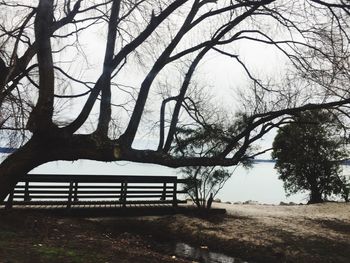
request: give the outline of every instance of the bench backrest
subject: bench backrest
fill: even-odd
[[[68,208],[75,204],[88,204],[94,202],[109,202],[123,205],[130,204],[161,204],[168,203],[175,206],[182,201],[177,200],[177,194],[185,192],[178,189],[178,183],[183,183],[183,180],[179,180],[176,176],[135,176],[91,175],[70,175],[48,174],[28,174],[17,184],[14,190],[8,197],[5,206],[10,207],[14,204],[33,204],[52,205],[57,204],[62,205],[66,205]]]

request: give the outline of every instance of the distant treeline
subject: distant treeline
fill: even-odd
[[[343,165],[350,165],[350,160],[344,160],[343,163]]]
[[[0,147],[0,153],[11,153],[15,151],[16,149],[17,148],[2,147]]]
[[[254,158],[253,163],[275,163],[275,160],[269,159],[255,159]]]
[[[15,148],[5,147],[0,147],[0,153],[3,153],[8,154],[13,152],[18,149]],[[275,163],[275,160],[269,159],[255,159],[254,158],[253,163]],[[344,160],[343,163],[343,165],[350,165],[350,160]]]
[[[253,163],[274,163],[277,161],[270,159],[255,159],[254,158]],[[350,160],[343,160],[342,163],[344,165],[350,165]]]

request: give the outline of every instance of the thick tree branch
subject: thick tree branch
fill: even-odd
[[[167,46],[154,64],[154,65],[141,85],[140,91],[130,120],[125,132],[121,137],[121,141],[130,148],[131,146],[136,134],[148,96],[149,91],[152,84],[154,80],[157,75],[163,68],[167,63],[169,57],[180,41],[186,33],[190,30],[189,26],[192,21],[197,13],[199,9],[199,0],[195,0],[190,11],[178,32],[168,46]]]
[[[167,103],[173,100],[176,100],[177,98],[177,96],[169,97],[163,100],[161,105],[160,116],[160,133],[159,138],[158,151],[161,151],[163,147],[164,141],[165,116],[165,108]]]
[[[108,31],[104,62],[103,67],[103,72],[102,76],[103,81],[101,97],[99,119],[97,128],[97,132],[103,136],[108,137],[108,128],[111,118],[111,76],[113,69],[112,62],[114,54],[116,39],[117,25],[119,17],[120,7],[121,0],[117,0],[112,3],[110,18],[108,26]]]
[[[49,25],[51,25],[53,20],[53,0],[40,0],[35,21],[35,35],[38,46],[37,54],[39,71],[39,86],[40,84],[38,101],[32,112],[28,124],[29,131],[43,133],[53,126],[52,119],[53,113],[54,91],[54,73],[51,43],[50,44],[51,31]]]
[[[153,17],[147,27],[132,41],[123,48],[118,53],[113,59],[111,63],[111,67],[113,70],[117,68],[121,62],[125,60],[125,58],[148,38],[160,24],[178,8],[189,0],[176,0],[161,12],[157,17]],[[100,77],[92,91],[84,106],[82,110],[76,119],[64,129],[69,133],[73,133],[79,129],[84,123],[88,117],[101,90],[103,86],[103,76]]]
[[[207,45],[197,56],[191,65],[186,75],[177,100],[174,110],[169,130],[167,139],[164,148],[165,153],[170,150],[171,144],[173,140],[176,129],[176,127],[181,106],[192,77],[195,70],[201,60],[209,50],[215,46],[223,37],[247,17],[257,10],[261,5],[257,4],[251,8],[228,23],[218,31],[214,34],[215,36]],[[235,40],[231,37],[231,41]]]

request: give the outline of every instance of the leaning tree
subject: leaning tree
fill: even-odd
[[[0,143],[18,147],[17,151],[7,157],[0,165],[0,199],[4,199],[20,177],[39,165],[50,161],[86,159],[105,161],[129,161],[160,164],[172,167],[193,166],[235,165],[264,150],[246,151],[261,137],[275,127],[289,120],[289,116],[301,110],[323,107],[338,109],[347,115],[348,91],[343,85],[348,78],[349,60],[348,43],[350,5],[345,0],[300,0],[296,1],[278,0],[42,0],[35,1],[14,0],[1,0],[0,5]],[[226,110],[207,99],[215,95],[222,83],[215,72],[211,77],[213,81],[206,86],[205,92],[201,91],[206,84],[202,79],[210,75],[218,65],[206,66],[219,56],[225,57],[229,63],[238,65],[251,82],[242,89]],[[275,50],[283,59],[281,63],[288,65],[279,78],[255,74],[248,62],[239,52],[241,47],[250,45],[252,53],[258,45]],[[180,142],[184,148],[203,142],[211,142],[210,137],[215,138],[216,144],[208,143],[206,150],[216,153],[202,156],[191,155],[173,150]],[[157,145],[142,148],[135,140],[142,135],[157,137]],[[245,102],[243,108],[238,106],[240,100]],[[211,147],[218,147],[219,151],[213,151]],[[237,72],[229,72],[230,77]]]

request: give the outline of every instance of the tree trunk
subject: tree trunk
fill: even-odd
[[[6,159],[3,162],[0,166],[0,201],[4,200],[9,193],[10,193],[22,176],[26,174],[34,168],[46,161],[42,157],[46,153],[41,152],[39,148],[33,140],[30,140],[27,144],[22,147],[12,154]]]
[[[317,186],[311,188],[310,201],[309,199],[308,204],[321,203],[323,202],[322,195]]]
[[[350,190],[345,184],[342,196],[343,197],[345,202],[349,202],[349,196]]]
[[[62,137],[55,135],[54,132],[48,132],[48,134],[35,136],[35,135],[22,147],[12,154],[0,164],[0,201],[4,200],[6,196],[10,193],[20,179],[34,168],[42,164],[52,161],[64,160],[71,161],[82,159],[88,159],[102,161],[115,161],[114,150],[115,145],[113,141],[103,141],[93,135],[69,135]]]
[[[213,200],[213,195],[214,194],[210,193],[210,196],[207,202],[207,209],[211,209],[212,204]]]

